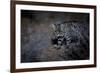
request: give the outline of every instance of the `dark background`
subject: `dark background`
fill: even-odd
[[[21,10],[21,62],[37,62],[52,61],[56,61],[79,60],[84,60],[89,59],[89,13],[78,13],[64,12],[60,12],[42,11],[37,11],[25,10]],[[64,48],[58,49],[54,48],[51,42],[51,38],[53,37],[53,32],[54,32],[51,26],[51,24],[63,24],[61,23],[67,24],[65,23],[69,22],[66,27],[66,38],[68,38],[66,46]]]

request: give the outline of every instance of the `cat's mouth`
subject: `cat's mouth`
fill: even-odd
[[[52,45],[54,45],[55,48],[59,48],[59,50],[62,46],[66,45],[66,38],[63,36],[56,36],[56,37],[51,39]]]

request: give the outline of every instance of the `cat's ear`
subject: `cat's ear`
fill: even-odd
[[[51,28],[53,29],[54,32],[56,29],[56,28],[55,24],[51,24]]]

